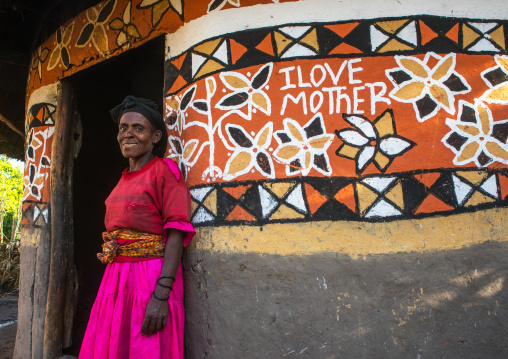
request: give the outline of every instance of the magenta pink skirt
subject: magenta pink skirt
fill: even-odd
[[[166,327],[161,331],[149,337],[141,335],[141,329],[145,314],[146,308],[154,290],[162,268],[163,259],[155,259],[147,261],[128,262],[108,264],[95,302],[92,309],[79,357],[81,359],[145,358],[150,359],[183,359],[183,345],[185,314],[183,304],[183,287],[182,268],[180,264],[169,302],[169,315]]]

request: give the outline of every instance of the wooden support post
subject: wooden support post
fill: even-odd
[[[51,240],[50,267],[44,333],[43,358],[59,358],[62,354],[62,350],[64,339],[64,325],[68,303],[67,295],[72,292],[68,287],[73,281],[70,273],[73,266],[73,239],[72,206],[72,163],[74,159],[72,148],[75,125],[75,117],[73,111],[73,91],[71,83],[67,80],[63,80],[58,84],[59,89],[58,93],[54,137],[52,147],[52,157],[50,177],[51,185]]]

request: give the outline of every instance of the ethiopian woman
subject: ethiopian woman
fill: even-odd
[[[190,193],[176,163],[168,159],[162,159],[167,145],[167,134],[163,118],[152,101],[128,95],[124,101],[110,112],[119,129],[117,139],[123,156],[129,159],[129,167],[123,172],[120,180],[106,200],[105,227],[107,231],[103,233],[103,251],[96,256],[107,265],[90,317],[80,353],[79,359],[120,358],[183,359],[183,341],[185,316],[183,304],[183,281],[181,261],[182,248],[189,244],[195,232],[190,222]]]

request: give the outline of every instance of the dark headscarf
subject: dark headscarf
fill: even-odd
[[[164,155],[166,150],[168,138],[166,127],[162,116],[157,109],[157,104],[150,100],[130,95],[124,99],[122,103],[110,110],[111,115],[114,123],[118,124],[122,115],[128,112],[137,112],[144,116],[152,125],[156,130],[160,130],[162,133],[161,139],[154,145],[153,151],[154,155],[162,158]]]

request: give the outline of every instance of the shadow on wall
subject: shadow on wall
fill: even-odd
[[[235,255],[190,251],[186,260],[186,303],[187,307],[186,348],[189,358],[211,358],[257,357],[262,358],[438,358],[499,358],[508,356],[507,326],[508,322],[508,243],[486,243],[458,250],[422,254],[418,253],[382,255],[372,255],[356,260],[341,254],[324,254],[308,256],[284,256],[251,254]]]

